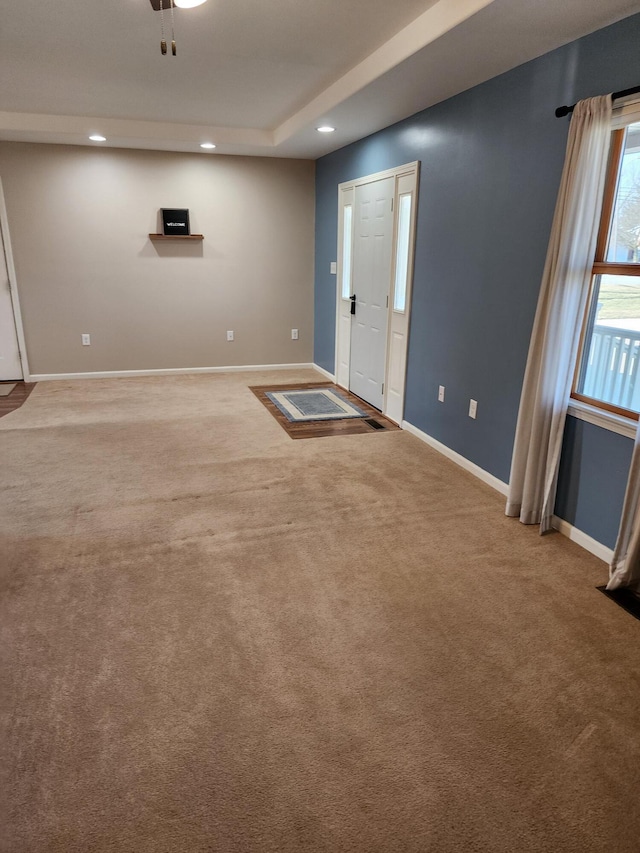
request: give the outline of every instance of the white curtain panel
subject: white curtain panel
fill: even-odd
[[[616,589],[622,587],[629,588],[635,592],[640,594],[640,423],[639,421],[623,507],[619,532],[610,569],[610,579],[606,589]]]
[[[611,131],[612,98],[608,95],[580,101],[574,109],[570,127],[564,168],[555,212],[526,368],[516,430],[506,514],[519,518],[525,524],[541,524],[541,534],[551,529],[555,500],[559,459],[581,327],[588,293],[602,202]]]

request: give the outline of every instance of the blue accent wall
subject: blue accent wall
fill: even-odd
[[[613,432],[568,416],[565,430],[559,476],[559,486],[556,503],[556,514],[609,548],[614,548],[619,523],[633,447],[632,441]]]
[[[528,63],[317,161],[316,199],[315,362],[334,373],[336,277],[328,272],[337,255],[337,185],[342,182],[417,160],[421,162],[414,283],[407,374],[405,419],[500,479],[508,482],[515,427],[529,342],[563,162],[569,119],[555,119],[554,108],[590,96],[640,85],[640,15],[635,15]],[[587,430],[582,425],[567,430],[563,463],[558,507],[583,531],[606,544],[614,541],[626,478],[626,466],[612,466],[606,492],[596,487],[587,501],[584,489],[592,483],[590,464],[608,465],[607,454],[614,452],[607,430]],[[622,446],[632,449],[629,439],[614,437],[618,463]],[[467,417],[470,397],[478,401],[478,420]],[[589,434],[580,454],[571,456],[574,441]],[[436,402],[439,384],[446,386],[446,403]]]

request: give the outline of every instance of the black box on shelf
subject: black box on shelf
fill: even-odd
[[[161,209],[162,214],[163,230],[163,235],[190,235],[189,214],[189,209]]]

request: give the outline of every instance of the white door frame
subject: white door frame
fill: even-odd
[[[0,177],[0,228],[4,250],[5,260],[8,278],[19,353],[21,362],[24,381],[29,382],[31,378],[29,370],[27,351],[19,299],[15,268],[11,244],[8,219],[3,187]]]
[[[351,330],[350,300],[343,292],[343,282],[346,275],[352,282],[354,233],[356,220],[354,209],[356,187],[391,177],[395,178],[393,244],[389,297],[383,402],[382,413],[400,425],[403,419],[406,378],[406,369],[414,264],[419,175],[420,161],[416,161],[399,167],[338,184],[338,256],[337,267],[335,367],[336,385],[349,389]],[[395,307],[395,287],[398,240],[398,219],[400,196],[411,196],[411,202],[405,306],[401,311]],[[351,232],[349,236],[351,250],[345,260],[344,208],[351,206]]]

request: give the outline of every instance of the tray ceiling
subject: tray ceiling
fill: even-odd
[[[0,45],[0,139],[88,144],[88,134],[99,132],[107,137],[107,145],[189,151],[205,140],[216,142],[216,152],[315,158],[600,27],[640,10],[639,0],[537,0],[536,4],[515,0],[327,0],[316,4],[292,0],[210,0],[200,7],[175,10],[177,57],[160,53],[160,19],[148,0],[112,0],[106,3],[66,0],[64,4],[48,4],[38,0],[20,0],[4,9]],[[326,123],[336,126],[336,133],[322,136],[314,128]],[[170,39],[170,15],[166,13],[165,28]]]

